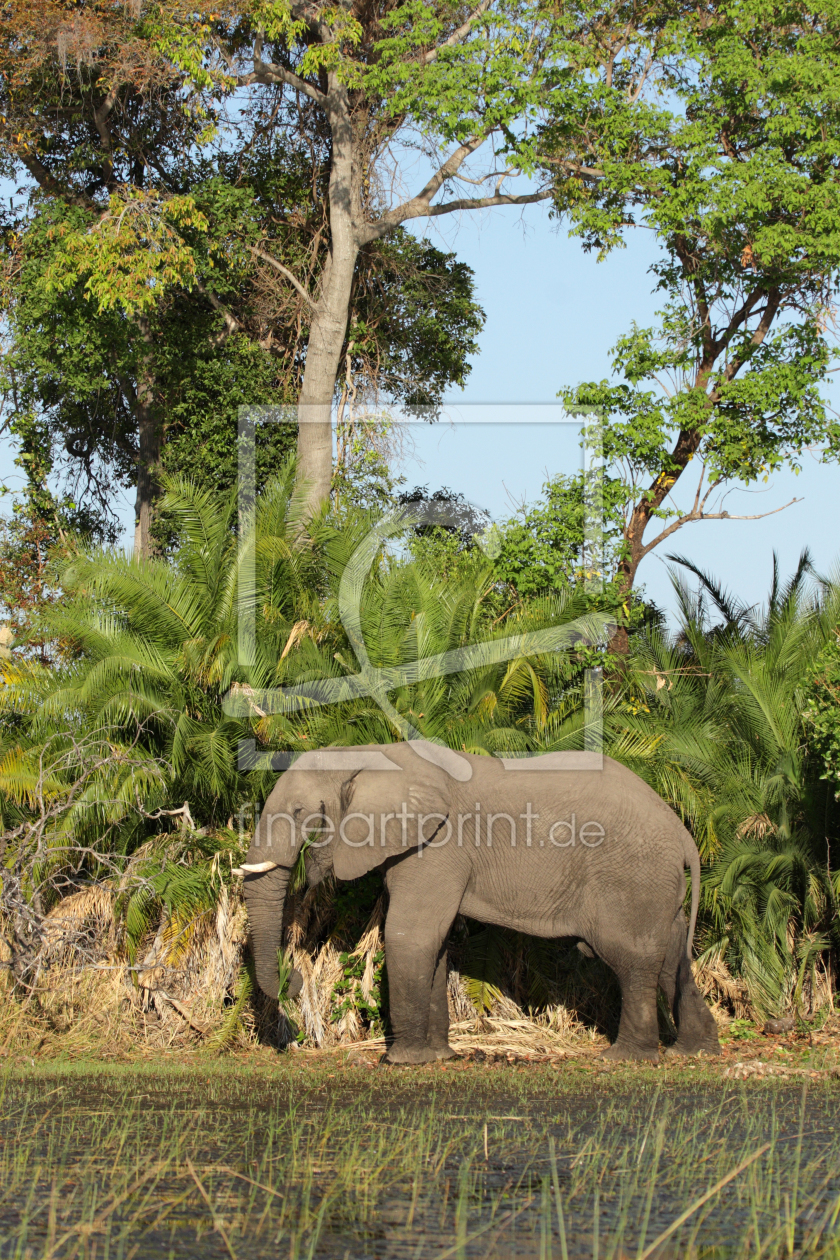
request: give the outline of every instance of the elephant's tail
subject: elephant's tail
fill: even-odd
[[[699,853],[695,844],[689,833],[686,830],[685,863],[691,873],[691,901],[690,916],[686,941],[686,949],[687,957],[690,964],[693,954],[693,942],[698,913],[700,892],[700,862]]]

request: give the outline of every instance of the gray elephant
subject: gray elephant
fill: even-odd
[[[330,867],[340,880],[353,880],[382,865],[389,896],[385,935],[393,1040],[386,1057],[392,1063],[414,1064],[450,1057],[445,942],[457,913],[536,936],[577,938],[583,952],[601,957],[617,974],[623,999],[617,1040],[605,1053],[609,1058],[658,1059],[657,987],[663,988],[679,1032],[675,1050],[687,1054],[720,1051],[715,1024],[692,978],[691,954],[701,878],[695,843],[672,810],[636,775],[615,761],[588,753],[551,754],[522,760],[458,754],[430,743],[413,742],[321,751],[302,755],[280,779],[265,804],[242,872],[258,981],[265,993],[276,998],[284,903],[290,873],[305,842],[308,880],[315,883]],[[691,872],[691,911],[688,926],[683,911],[686,866]]]

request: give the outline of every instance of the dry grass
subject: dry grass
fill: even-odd
[[[21,1052],[97,1053],[115,1055],[196,1046],[224,1027],[229,1003],[233,1000],[242,969],[247,930],[244,904],[222,889],[215,909],[177,924],[162,915],[151,939],[143,944],[137,965],[130,966],[115,916],[115,893],[109,886],[96,886],[77,891],[61,901],[47,914],[36,974],[26,986],[17,985],[19,1001],[5,1003],[0,1020],[0,1045],[12,1045]],[[244,1044],[254,1038],[253,1021],[241,1021],[231,1040]]]
[[[733,976],[720,954],[717,953],[694,965],[694,975],[701,992],[719,1023],[725,1021],[729,1012],[737,1019],[753,1019],[757,1015],[744,980]]]
[[[78,891],[60,902],[48,915],[39,968],[33,984],[0,1012],[0,1047],[24,1054],[96,1054],[119,1057],[223,1044],[232,1049],[264,1042],[284,1044],[290,1033],[283,1031],[283,1013],[259,994],[242,1003],[233,1026],[223,1035],[242,980],[248,931],[242,899],[223,890],[215,910],[176,925],[163,915],[138,954],[135,966],[128,965],[115,914],[113,891],[97,886]],[[385,1038],[369,1035],[358,1001],[370,1002],[374,994],[376,960],[383,948],[384,906],[379,900],[350,958],[362,964],[348,988],[340,943],[331,937],[319,944],[306,940],[300,920],[292,925],[290,954],[303,979],[302,993],[287,1008],[290,1021],[304,1032],[304,1044],[317,1049],[364,1046],[372,1050],[385,1049]],[[552,1057],[605,1044],[605,1039],[560,1002],[532,1016],[507,996],[500,995],[489,1012],[479,1012],[470,1000],[460,974],[450,970],[449,999],[453,1047],[463,1054],[480,1048],[489,1054],[522,1058]],[[317,929],[319,917],[303,898],[301,921]],[[343,981],[342,1012],[335,1018],[335,991]]]
[[[718,1022],[726,1023],[730,1017],[763,1022],[764,1016],[759,1003],[753,999],[748,985],[743,978],[733,976],[721,954],[717,952],[694,964],[695,977],[704,997],[709,1003]],[[790,973],[782,1005],[784,1010],[810,1018],[834,1008],[834,993],[831,976],[823,957],[818,957],[812,970],[804,976],[801,992],[797,992],[797,978],[795,972]]]
[[[38,969],[30,987],[17,986],[15,997],[0,1006],[0,1053],[126,1056],[201,1049],[242,1049],[262,1043],[283,1046],[296,1037],[308,1048],[325,1050],[337,1047],[385,1050],[385,1039],[366,1015],[375,999],[376,971],[383,949],[385,903],[380,897],[352,950],[331,925],[332,892],[320,886],[293,900],[288,936],[290,956],[303,977],[303,992],[283,1009],[253,991],[246,967],[247,920],[242,896],[222,886],[214,909],[177,922],[161,912],[130,965],[112,887],[91,885],[64,898],[46,916]],[[490,1009],[481,1010],[471,1001],[456,948],[451,958],[448,988],[452,1047],[464,1055],[479,1050],[490,1056],[535,1060],[593,1053],[607,1045],[605,1030],[615,1025],[616,990],[579,969],[559,972],[536,1011],[514,1001],[516,966],[512,971],[512,990],[495,989]],[[695,965],[696,978],[722,1029],[733,1019],[754,1020],[757,1014],[744,981],[732,975],[719,955]],[[832,1006],[829,975],[819,967],[801,995],[810,1011]],[[0,964],[10,962],[11,954],[0,930]],[[11,988],[9,967],[0,969],[0,985]]]
[[[469,1055],[479,1051],[488,1058],[528,1061],[556,1060],[588,1053],[600,1053],[608,1044],[607,1039],[595,1031],[578,1024],[572,1024],[567,1032],[562,1032],[553,1027],[549,1016],[528,1017],[519,1012],[520,1018],[507,1018],[495,1015],[454,1023],[450,1027],[449,1041],[453,1049],[461,1055]],[[369,1038],[348,1044],[347,1048],[382,1053],[386,1048],[385,1038]]]

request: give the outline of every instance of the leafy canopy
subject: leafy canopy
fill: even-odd
[[[666,300],[658,328],[633,327],[615,346],[614,367],[622,382],[586,383],[565,396],[601,408],[605,414],[604,452],[632,490],[634,506],[625,531],[629,551],[620,571],[630,584],[644,555],[677,527],[707,515],[727,515],[713,496],[730,481],[750,485],[784,465],[795,467],[805,446],[819,446],[833,459],[840,435],[820,392],[834,354],[829,335],[840,260],[840,15],[832,4],[778,4],[773,0],[739,0],[669,25],[670,54],[656,69],[661,93],[631,113],[616,90],[581,102],[575,123],[570,121],[568,95],[561,95],[565,112],[543,130],[543,143],[554,150],[554,163],[569,165],[572,143],[586,127],[590,145],[577,182],[558,182],[555,204],[588,249],[609,250],[637,223],[656,232],[663,255],[651,270]],[[693,508],[678,508],[671,492],[692,463]],[[658,536],[642,538],[654,517]]]

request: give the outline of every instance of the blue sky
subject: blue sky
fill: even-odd
[[[436,244],[446,243],[475,270],[478,297],[488,317],[463,398],[471,403],[550,403],[562,387],[610,376],[610,347],[633,320],[642,325],[653,323],[661,297],[652,293],[653,277],[647,273],[656,255],[652,234],[638,229],[624,248],[599,263],[551,222],[545,209],[533,207],[524,213],[501,210],[480,216],[465,215],[443,232],[429,232]],[[840,469],[805,453],[801,474],[780,473],[756,490],[732,492],[725,505],[730,513],[748,515],[770,512],[795,498],[803,501],[759,521],[705,521],[687,525],[642,563],[638,577],[650,597],[668,611],[676,605],[664,553],[683,554],[751,603],[764,600],[770,583],[774,548],[784,574],[793,571],[803,547],[809,547],[818,571],[830,571],[840,555]],[[516,422],[508,425],[415,428],[424,467],[406,466],[407,481],[457,489],[498,516],[507,514],[513,501],[535,498],[547,474],[580,468],[581,455],[574,429],[528,424],[531,407],[505,408]],[[679,506],[689,506],[696,487],[691,482],[675,496]],[[471,417],[481,409],[469,406]]]
[[[439,246],[447,245],[474,269],[479,300],[488,317],[465,391],[452,399],[447,419],[435,426],[413,426],[415,458],[405,460],[402,471],[409,485],[450,486],[503,520],[520,502],[534,500],[547,476],[581,467],[578,440],[574,426],[531,423],[535,415],[547,413],[532,404],[553,404],[559,388],[610,375],[609,348],[631,322],[652,323],[657,304],[648,270],[654,258],[653,235],[638,229],[627,245],[600,264],[550,221],[546,210],[538,206],[524,211],[502,210],[415,225]],[[726,504],[730,513],[768,512],[795,497],[804,501],[762,521],[703,522],[687,526],[644,562],[638,576],[650,597],[667,610],[675,605],[664,558],[666,550],[684,554],[752,603],[763,600],[769,585],[773,550],[778,552],[783,573],[791,572],[803,547],[809,546],[818,569],[828,572],[840,554],[837,535],[840,468],[820,465],[814,456],[805,455],[801,475],[779,474],[758,491],[733,493]],[[15,485],[10,445],[0,439],[0,478]],[[481,413],[498,420],[503,402],[506,424],[475,424]],[[127,526],[132,516],[128,501],[122,509]],[[693,486],[682,491],[682,504],[693,495]],[[473,423],[458,423],[467,414]]]

